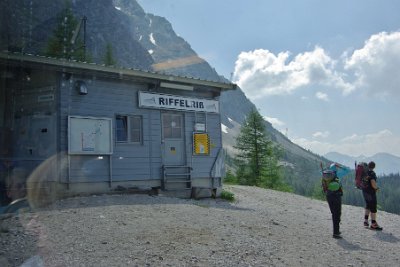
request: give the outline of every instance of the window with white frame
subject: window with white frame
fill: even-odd
[[[124,115],[117,115],[116,118],[116,142],[123,143],[142,143],[142,117],[137,115],[132,115],[128,116]]]

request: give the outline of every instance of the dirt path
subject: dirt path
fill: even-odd
[[[327,203],[292,194],[266,190],[254,187],[230,186],[226,189],[235,194],[236,202],[232,203],[215,199],[192,200],[177,199],[168,197],[140,195],[96,196],[63,200],[54,205],[51,209],[28,213],[0,221],[0,266],[20,266],[25,260],[26,266],[400,266],[400,239],[399,222],[400,216],[383,212],[378,213],[379,221],[384,227],[384,232],[376,232],[362,228],[363,210],[357,207],[343,206],[342,224],[343,240],[332,239],[332,227]]]

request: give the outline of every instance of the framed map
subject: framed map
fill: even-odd
[[[112,119],[110,118],[82,117],[78,116],[68,116],[68,154],[94,154],[98,155],[103,154],[113,154],[112,145]]]

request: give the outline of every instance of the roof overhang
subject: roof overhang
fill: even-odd
[[[154,72],[135,69],[120,68],[107,66],[91,63],[82,62],[71,60],[53,58],[49,57],[26,54],[6,52],[0,52],[0,64],[5,64],[15,66],[40,68],[45,69],[49,69],[62,72],[66,72],[74,74],[95,74],[117,79],[135,80],[136,79],[169,83],[175,83],[184,86],[204,86],[218,88],[222,90],[232,90],[236,89],[237,85],[232,83],[228,83],[205,80],[188,77],[177,76]]]

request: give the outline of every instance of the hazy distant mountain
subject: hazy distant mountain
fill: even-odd
[[[353,157],[335,152],[330,152],[324,155],[327,159],[343,164],[352,168],[354,168],[355,161],[360,162],[362,161],[367,163],[373,160],[376,164],[376,168],[375,170],[377,174],[383,174],[400,173],[400,157],[398,157],[388,153],[379,153],[374,155],[370,157],[362,156],[357,157]]]

